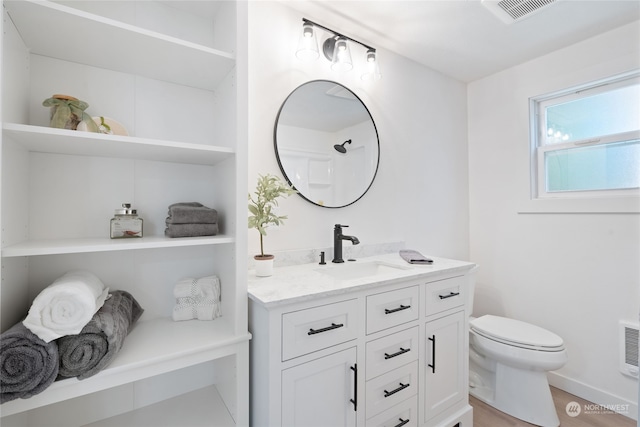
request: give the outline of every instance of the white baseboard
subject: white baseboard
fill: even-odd
[[[638,420],[638,402],[633,402],[583,383],[559,374],[555,372],[549,372],[548,375],[549,384],[564,391],[594,403],[604,406],[605,408],[613,410],[625,416],[634,420]]]

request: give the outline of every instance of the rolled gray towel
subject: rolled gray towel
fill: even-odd
[[[218,224],[169,224],[165,230],[165,236],[174,238],[177,237],[187,237],[210,236],[218,234]]]
[[[217,223],[217,210],[209,208],[197,202],[184,202],[182,203],[176,203],[169,206],[168,218],[166,220],[167,225],[170,224],[213,224]]]
[[[79,334],[66,336],[58,339],[60,367],[59,372],[59,378],[76,377],[81,380],[93,376],[109,365],[122,347],[125,339],[135,323],[140,317],[144,310],[130,293],[123,291],[113,291],[111,295]]]
[[[19,322],[0,335],[0,404],[19,398],[29,398],[43,391],[53,383],[58,373],[58,346],[55,341],[45,342]]]

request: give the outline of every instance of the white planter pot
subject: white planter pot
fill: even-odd
[[[254,256],[255,264],[255,272],[256,276],[261,277],[267,277],[273,275],[273,267],[274,255],[265,255],[264,257],[258,256]]]

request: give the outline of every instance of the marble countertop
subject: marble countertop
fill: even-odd
[[[396,253],[363,258],[343,264],[332,264],[329,260],[325,266],[314,263],[275,268],[272,277],[257,277],[253,271],[249,271],[248,279],[248,294],[252,300],[266,307],[272,307],[301,302],[323,297],[343,294],[360,290],[366,287],[381,286],[411,279],[424,279],[446,275],[465,274],[474,267],[474,263],[429,256],[434,262],[430,265],[408,264]],[[323,269],[335,269],[355,263],[366,263],[373,262],[396,266],[399,268],[385,268],[384,271],[374,276],[361,277],[353,279],[339,279],[323,273]]]

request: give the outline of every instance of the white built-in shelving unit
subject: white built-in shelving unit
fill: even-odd
[[[48,425],[81,426],[171,425],[189,402],[190,425],[248,425],[248,344],[246,284],[246,3],[221,1],[62,1],[4,0],[2,21],[1,196],[1,248],[0,327],[3,332],[25,316],[35,295],[68,270],[82,268],[94,272],[109,288],[128,290],[146,310],[112,364],[93,378],[59,380],[34,398],[13,400],[0,406],[2,427]],[[173,287],[181,278],[218,274],[222,287],[222,317],[212,321],[172,321]],[[124,125],[130,135],[122,136],[49,128],[49,111],[41,102],[59,92],[88,102],[88,115],[111,117]],[[163,236],[169,204],[195,200],[218,210],[220,231],[217,236],[170,239]],[[144,220],[144,238],[110,240],[109,221],[120,204],[130,202]]]

